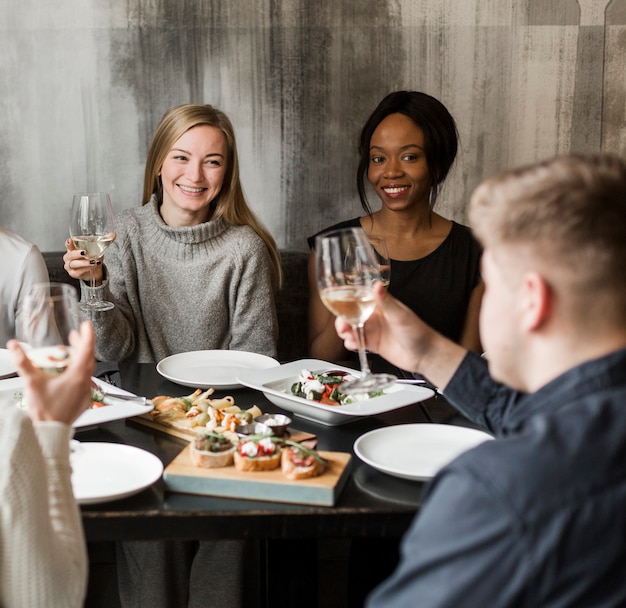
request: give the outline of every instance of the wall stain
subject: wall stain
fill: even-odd
[[[268,148],[280,157],[280,200],[284,201],[283,221],[276,239],[294,247],[306,247],[304,237],[327,224],[357,213],[355,177],[357,137],[360,127],[383,95],[399,86],[404,61],[398,3],[357,0],[347,3],[325,0],[313,3],[308,0],[259,2],[254,17],[233,22],[233,4],[214,0],[199,3],[189,0],[172,3],[165,0],[136,0],[128,5],[128,29],[114,31],[110,49],[114,86],[130,90],[138,108],[140,140],[146,149],[158,121],[167,108],[178,103],[195,102],[213,103],[229,114],[230,107],[222,107],[222,100],[234,96],[250,100],[254,148]],[[267,141],[263,116],[279,116],[273,141]],[[253,52],[246,57],[237,52],[244,39]]]

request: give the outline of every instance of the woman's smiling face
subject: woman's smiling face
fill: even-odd
[[[226,171],[227,149],[226,138],[219,128],[206,125],[199,125],[188,130],[175,142],[163,163],[160,174],[163,187],[163,203],[161,209],[161,214],[165,222],[171,226],[187,226],[199,224],[209,219],[210,205],[221,191]]]
[[[416,125],[411,118],[396,112],[383,119],[373,133],[370,142],[370,158],[368,170],[368,179],[385,206],[394,209],[401,209],[424,201],[428,204],[431,184],[429,168],[424,150],[424,136],[421,128]]]

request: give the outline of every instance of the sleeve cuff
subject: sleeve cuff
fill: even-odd
[[[33,423],[34,428],[45,458],[56,458],[69,459],[70,449],[70,441],[73,435],[73,428],[66,424],[60,422],[50,421],[39,421]]]

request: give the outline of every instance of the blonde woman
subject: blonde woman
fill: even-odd
[[[274,240],[248,207],[241,185],[235,136],[231,122],[223,112],[209,105],[187,104],[171,108],[162,118],[149,148],[145,170],[142,207],[125,210],[115,218],[116,240],[106,253],[104,266],[95,263],[96,278],[104,297],[115,304],[114,310],[93,314],[97,340],[96,355],[101,360],[155,362],[174,353],[206,349],[244,350],[271,355],[276,353],[277,325],[274,292],[281,280],[280,257]],[[68,239],[64,259],[66,271],[74,278],[88,281],[90,261]]]

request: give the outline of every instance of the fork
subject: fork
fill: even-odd
[[[106,404],[110,404],[119,401],[134,403],[146,406],[149,400],[146,397],[140,396],[111,393],[106,392],[99,387],[93,389],[94,397],[98,400]]]

